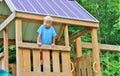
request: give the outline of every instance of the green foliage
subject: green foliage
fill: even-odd
[[[0,54],[3,50],[3,45],[1,43],[0,48]]]
[[[10,45],[9,48],[9,63],[16,63],[16,46],[14,45]]]
[[[75,0],[79,3],[88,11],[95,17],[100,21],[100,28],[98,29],[99,43],[109,44],[120,45],[120,4],[119,0]],[[100,58],[101,60],[101,64],[102,72],[103,76],[120,76],[120,53],[118,52],[101,52]],[[85,34],[87,35],[83,36],[82,37],[82,41],[86,41],[89,42],[91,41],[90,37],[91,39],[90,35]],[[88,53],[86,52],[82,53],[84,54]]]
[[[101,52],[100,56],[101,60],[101,66],[103,71],[102,72],[103,75],[106,76],[120,76],[120,68],[119,70],[120,66],[120,53],[118,52]]]

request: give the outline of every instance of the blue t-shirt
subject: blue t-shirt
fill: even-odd
[[[56,36],[56,33],[53,26],[50,26],[46,28],[44,25],[41,25],[37,31],[39,35],[40,34],[41,35],[40,40],[41,43],[44,44],[51,44],[52,42],[52,38]]]

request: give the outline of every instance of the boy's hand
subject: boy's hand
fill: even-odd
[[[56,45],[53,43],[50,45],[53,47]]]
[[[39,46],[43,45],[39,42],[36,44]]]

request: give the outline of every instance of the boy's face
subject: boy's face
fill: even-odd
[[[51,26],[52,22],[53,21],[44,21],[45,28],[46,27],[47,27]]]

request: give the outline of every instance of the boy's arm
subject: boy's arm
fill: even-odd
[[[51,43],[55,44],[55,37],[53,37],[53,42]]]
[[[53,40],[51,46],[54,47],[55,45],[55,37],[53,37]]]
[[[37,44],[40,45],[41,45],[40,40],[41,35],[38,35],[37,40]]]

